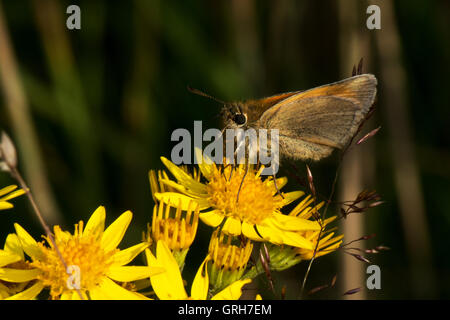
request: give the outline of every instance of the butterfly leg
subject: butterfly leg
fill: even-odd
[[[230,175],[228,181],[231,181],[232,176],[233,172],[236,168],[235,164],[231,164],[232,167],[230,171]]]
[[[238,191],[236,201],[237,204],[239,200],[239,198],[240,192],[242,188],[244,181],[245,178],[248,173],[250,164],[247,163],[243,178],[242,178]]]
[[[277,195],[280,195],[283,199],[285,198],[279,189],[276,181],[276,177],[274,173],[273,175],[274,185],[277,191]]]

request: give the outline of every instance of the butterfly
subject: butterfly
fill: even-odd
[[[252,128],[258,131],[262,129],[270,130],[277,129],[279,134],[279,148],[280,156],[297,160],[320,160],[330,155],[334,149],[343,149],[355,134],[368,113],[375,99],[377,90],[377,78],[371,74],[359,74],[346,79],[307,90],[284,93],[261,99],[227,103],[206,94],[196,89],[188,88],[194,93],[205,96],[224,104],[221,112],[223,120],[223,129],[242,129],[246,130]]]

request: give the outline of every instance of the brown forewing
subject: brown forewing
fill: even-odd
[[[290,93],[273,97],[272,107],[268,102],[254,109],[259,110],[264,109],[265,111],[258,120],[248,123],[258,129],[279,129],[280,139],[280,151],[283,156],[304,160],[308,159],[319,160],[329,155],[334,148],[343,148],[355,133],[373,103],[376,93],[377,80],[373,75],[365,74],[349,78],[338,82],[297,93]],[[252,117],[256,117],[257,113],[251,109],[252,104],[248,104],[248,115],[253,111]]]

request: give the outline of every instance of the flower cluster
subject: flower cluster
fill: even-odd
[[[168,171],[149,171],[149,177],[152,195],[155,202],[151,222],[143,233],[142,242],[125,249],[118,248],[132,219],[132,213],[127,210],[105,229],[105,208],[101,206],[93,213],[88,221],[75,224],[73,233],[62,230],[60,226],[53,227],[53,234],[44,236],[42,241],[38,242],[19,224],[14,225],[15,233],[8,234],[4,247],[0,252],[0,299],[34,299],[41,298],[64,299],[261,299],[260,295],[246,290],[246,285],[268,268],[274,270],[284,270],[302,261],[322,256],[339,248],[343,239],[326,229],[335,217],[323,220],[317,217],[323,203],[316,204],[311,196],[304,197],[303,191],[279,192],[288,183],[286,178],[261,177],[263,167],[218,165],[200,155],[201,164],[191,172],[185,167],[175,165],[166,158],[160,158]],[[185,288],[183,273],[189,251],[196,239],[200,221],[211,228],[211,237],[209,247],[199,267],[188,293]],[[12,186],[0,190],[0,210],[12,208],[9,200],[24,193]],[[140,253],[146,256],[142,265],[130,265]],[[266,257],[263,261],[257,258],[255,252],[262,249],[262,244],[266,250]],[[283,212],[289,204],[294,208],[287,212]]]

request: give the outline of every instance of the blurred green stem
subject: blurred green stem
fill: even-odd
[[[384,103],[387,107],[383,110],[387,120],[389,132],[391,136],[391,153],[394,170],[394,177],[407,248],[412,264],[412,286],[415,298],[432,298],[435,293],[435,277],[431,265],[431,241],[429,236],[423,195],[413,143],[414,142],[406,98],[406,75],[401,62],[401,51],[400,38],[398,33],[393,5],[393,1],[378,1],[382,14],[382,29],[375,33],[380,58],[382,91]]]
[[[36,196],[37,201],[40,205],[44,216],[47,221],[52,224],[57,224],[60,220],[60,216],[47,179],[46,170],[43,163],[38,140],[32,120],[26,96],[21,82],[19,73],[12,46],[10,41],[1,3],[0,4],[0,74],[6,105],[10,115],[12,125],[18,144],[21,156],[20,159],[23,164],[25,173],[28,181]]]
[[[42,40],[46,55],[48,65],[53,82],[55,99],[57,104],[61,123],[69,139],[72,157],[78,160],[73,182],[84,187],[72,189],[77,190],[83,190],[83,194],[74,195],[81,207],[89,206],[103,198],[101,186],[102,174],[99,153],[99,135],[92,120],[98,118],[95,116],[96,108],[89,109],[85,99],[81,81],[75,65],[69,39],[69,33],[79,31],[67,29],[64,22],[65,9],[57,1],[51,0],[33,1],[36,21]]]
[[[355,1],[350,1],[340,0],[338,3],[338,11],[340,31],[339,37],[340,57],[340,68],[341,78],[346,78],[351,75],[352,67],[357,64],[362,57],[365,63],[369,61],[368,38],[367,34],[362,31],[360,26],[361,22],[357,13],[364,9]],[[339,182],[339,201],[347,201],[355,198],[364,188],[365,175],[373,170],[366,170],[366,164],[363,165],[363,153],[361,148],[366,146],[359,146],[346,152],[345,157],[342,163]],[[341,254],[342,282],[342,293],[357,287],[365,287],[365,266],[351,255]],[[364,235],[365,225],[365,215],[357,214],[348,217],[342,221],[342,228],[347,242],[357,239]],[[366,291],[362,290],[357,293],[350,295],[345,295],[343,299],[366,299]],[[358,242],[355,246],[364,249],[364,243]]]

